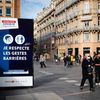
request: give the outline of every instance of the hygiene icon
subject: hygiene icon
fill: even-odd
[[[11,44],[14,40],[13,36],[9,34],[6,34],[3,38],[4,43],[7,44]],[[24,43],[25,41],[25,37],[22,35],[17,35],[15,38],[15,42],[20,45]]]

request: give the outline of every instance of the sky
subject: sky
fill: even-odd
[[[35,19],[38,12],[39,14],[40,10],[41,12],[44,7],[48,7],[49,5],[51,0],[21,0],[21,18]]]

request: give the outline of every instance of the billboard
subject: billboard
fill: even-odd
[[[12,87],[29,86],[33,86],[33,53],[33,20],[29,19],[25,19],[9,18],[0,18],[0,87]]]

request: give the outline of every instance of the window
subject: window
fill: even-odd
[[[6,9],[6,16],[11,16],[11,9],[12,8],[8,7]]]
[[[100,31],[98,34],[98,41],[100,41]]]
[[[86,14],[90,12],[90,6],[89,1],[84,1],[83,9],[83,13],[85,13]]]
[[[11,3],[11,0],[6,0],[6,3]]]
[[[100,15],[98,18],[98,26],[100,26]]]
[[[0,16],[2,16],[2,8],[0,6]]]
[[[98,9],[100,9],[100,0],[98,2]]]
[[[89,33],[87,32],[84,33],[84,39],[83,37],[84,41],[83,39],[84,42],[89,42],[90,40]]]
[[[85,29],[89,27],[89,21],[85,21],[84,23],[84,27]]]

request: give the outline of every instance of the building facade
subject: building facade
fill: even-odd
[[[39,48],[40,54],[42,53],[46,55],[47,59],[52,58],[55,48],[55,20],[54,22],[55,18],[55,8],[54,10],[55,6],[55,3],[52,1],[50,5],[49,6],[49,7],[43,9],[43,11],[38,14],[37,17],[37,33],[39,37],[37,37],[37,40],[39,40],[39,47],[40,49]]]
[[[0,17],[6,17],[19,18],[20,16],[20,0],[0,0]]]
[[[84,55],[91,54],[93,57],[93,53],[96,52],[100,52],[100,0],[60,0],[57,4],[55,10],[56,8],[56,19],[58,18],[56,26],[57,28],[56,41],[58,49],[58,55],[62,56],[63,53],[65,53],[77,56],[79,54],[83,56]]]
[[[80,55],[86,55],[91,54],[93,57],[94,52],[100,52],[100,0],[52,0],[55,1],[54,16],[54,21],[53,23],[50,19],[50,23],[52,22],[54,26],[56,34],[56,46],[55,50],[58,55],[58,56],[62,57],[64,53],[66,54],[70,54],[75,56]],[[49,27],[45,29],[41,27],[41,30],[39,31],[41,34],[44,33],[43,30],[47,32],[45,33],[49,33]],[[44,20],[46,20],[47,16],[46,16],[42,18]],[[49,16],[52,14],[48,13],[48,17]],[[40,26],[43,24],[39,24]],[[42,20],[41,21],[38,22],[42,22]],[[38,30],[40,29],[39,27]],[[43,21],[45,22],[47,21]]]

